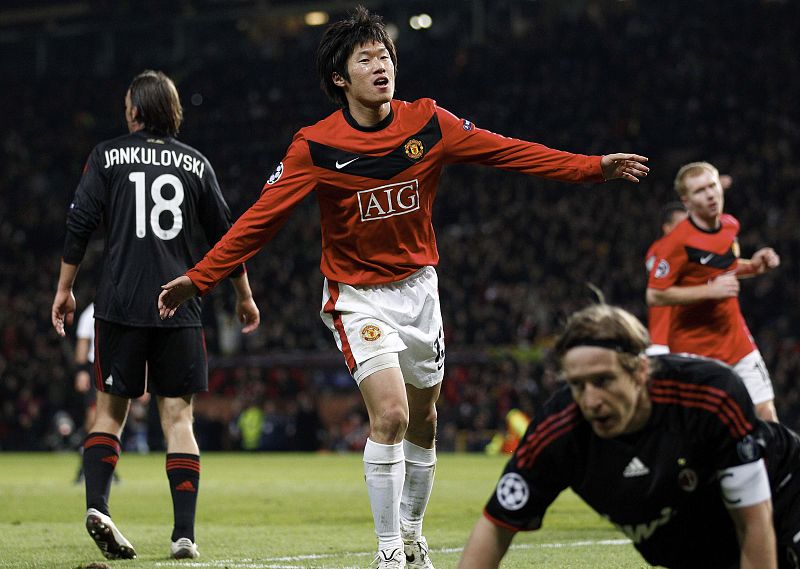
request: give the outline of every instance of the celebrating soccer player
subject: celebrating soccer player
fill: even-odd
[[[58,335],[65,336],[65,324],[72,324],[75,308],[73,284],[92,232],[104,221],[107,233],[102,273],[95,300],[95,366],[97,394],[96,417],[84,443],[83,462],[87,501],[86,528],[107,559],[136,558],[135,550],[110,519],[108,503],[110,485],[120,451],[120,438],[132,400],[148,391],[156,396],[167,446],[166,469],[173,499],[174,523],[171,541],[172,558],[198,558],[194,532],[195,514],[200,471],[199,449],[192,430],[192,394],[207,390],[207,365],[199,302],[193,300],[175,320],[165,322],[160,318],[153,299],[165,279],[195,264],[195,233],[202,230],[208,243],[214,243],[230,226],[230,214],[209,161],[197,150],[174,139],[182,121],[182,109],[175,84],[162,72],[146,71],[134,78],[125,96],[125,115],[129,134],[98,144],[89,157],[69,211],[62,263],[51,318]],[[237,312],[246,332],[256,329],[260,318],[242,265],[232,268],[232,280],[237,296]]]
[[[675,180],[675,189],[689,213],[688,218],[662,239],[650,273],[646,295],[648,306],[672,306],[669,331],[669,349],[674,352],[688,352],[718,359],[732,366],[745,383],[760,417],[767,420],[777,421],[772,383],[767,368],[746,324],[739,305],[739,278],[761,274],[779,266],[780,258],[772,248],[766,247],[755,252],[751,259],[741,259],[737,237],[740,227],[737,218],[723,213],[724,195],[718,170],[708,162],[693,162],[680,167]]]
[[[517,532],[538,529],[548,507],[567,486],[625,534],[649,564],[668,568],[771,569],[797,569],[800,552],[800,437],[786,427],[758,419],[745,387],[733,369],[712,359],[685,355],[645,356],[649,340],[646,329],[635,317],[621,309],[599,303],[571,315],[554,349],[566,383],[545,405],[543,412],[537,415],[498,482],[464,549],[458,569],[496,569]]]
[[[321,314],[365,400],[371,429],[364,452],[364,472],[378,540],[378,551],[372,566],[386,568],[433,568],[421,526],[433,483],[435,465],[436,405],[444,373],[445,348],[435,267],[438,257],[431,216],[442,168],[449,163],[472,162],[568,182],[599,182],[617,178],[635,182],[647,174],[646,158],[635,154],[588,156],[554,150],[538,144],[500,136],[443,110],[431,98],[408,102],[393,99],[397,58],[395,47],[380,18],[360,6],[345,20],[332,24],[324,33],[317,52],[317,68],[323,90],[341,108],[316,124],[299,130],[284,157],[265,184],[259,198],[203,260],[184,275],[166,284],[158,302],[163,318],[171,318],[182,301],[209,291],[234,268],[258,252],[279,230],[292,209],[315,190],[321,213],[322,245],[321,271],[325,276]]]

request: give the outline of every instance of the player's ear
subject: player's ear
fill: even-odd
[[[138,107],[131,105],[126,110],[126,119],[128,122],[135,123],[140,121],[139,116],[140,118],[140,113]]]
[[[333,72],[332,75],[332,80],[334,84],[335,85],[343,88],[346,84],[347,83],[345,79],[337,72]]]

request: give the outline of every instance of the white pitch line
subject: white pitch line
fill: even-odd
[[[231,559],[200,562],[194,561],[190,562],[180,561],[156,562],[155,565],[159,567],[179,567],[218,568],[223,567],[231,569],[298,569],[305,566],[290,563],[304,562],[334,558],[349,557],[372,556],[374,552],[346,552],[333,554],[311,554],[292,556],[269,557],[260,560],[250,559],[243,559],[235,560]],[[607,546],[628,545],[632,542],[627,539],[609,539],[605,540],[589,540],[569,542],[560,542],[511,545],[510,550],[525,550],[539,548],[556,548],[583,547],[601,545]],[[443,548],[432,549],[432,553],[457,553],[463,551],[463,547]],[[359,569],[356,567],[342,566],[331,566],[337,569]]]

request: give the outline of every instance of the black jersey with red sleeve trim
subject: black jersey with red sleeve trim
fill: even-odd
[[[70,264],[80,264],[92,233],[102,222],[107,229],[101,276],[95,299],[95,318],[132,326],[163,327],[201,327],[199,299],[192,299],[172,319],[160,320],[156,300],[163,284],[183,273],[197,261],[207,249],[227,231],[231,224],[230,211],[222,195],[213,169],[207,159],[195,149],[173,138],[140,131],[100,143],[90,154],[69,210],[63,260]],[[231,273],[240,275],[243,269],[239,265]]]
[[[505,137],[483,129],[440,108],[429,98],[410,103],[392,100],[390,113],[380,124],[369,128],[360,127],[345,110],[339,110],[312,126],[299,130],[282,161],[267,181],[257,202],[238,219],[226,236],[196,267],[186,273],[203,294],[218,283],[228,270],[254,255],[282,226],[291,210],[307,195],[315,190],[320,210],[322,239],[321,271],[329,280],[352,285],[373,285],[399,281],[425,266],[437,266],[438,254],[432,222],[432,208],[443,166],[450,163],[471,162],[568,182],[602,182],[601,156],[587,156],[554,150],[535,143]]]
[[[737,564],[739,548],[732,520],[721,497],[717,473],[721,470],[765,458],[773,487],[800,467],[800,441],[787,429],[757,420],[746,389],[730,367],[710,359],[677,355],[651,357],[654,368],[649,389],[653,412],[646,426],[638,432],[609,439],[598,438],[584,419],[565,386],[546,404],[543,414],[532,422],[521,444],[511,458],[483,514],[493,523],[512,530],[537,530],[549,504],[568,486],[626,535],[649,563],[672,568],[728,567]],[[782,498],[797,503],[797,488],[793,495]]]
[[[663,290],[673,286],[689,287],[704,284],[725,273],[735,272],[738,264],[739,252],[737,237],[740,227],[738,220],[729,214],[723,214],[720,219],[720,227],[715,230],[705,230],[697,226],[690,217],[678,224],[674,230],[660,240],[658,254],[648,280],[648,288]],[[757,348],[741,313],[738,297],[711,299],[689,304],[673,306],[670,316],[669,345],[671,351],[692,353],[714,358],[733,365]]]

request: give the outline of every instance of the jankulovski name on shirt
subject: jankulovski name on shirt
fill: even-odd
[[[205,170],[205,164],[202,160],[188,154],[167,149],[159,150],[152,148],[134,146],[121,148],[112,148],[104,151],[105,160],[104,169],[115,165],[128,164],[146,164],[158,166],[173,166],[181,168],[202,178]],[[163,142],[148,138],[148,142]]]

